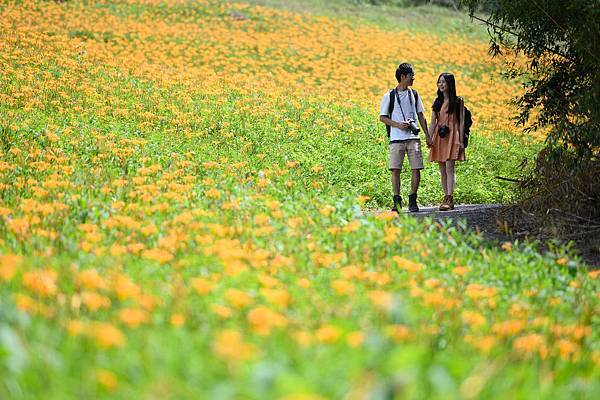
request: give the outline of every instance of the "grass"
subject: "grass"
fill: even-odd
[[[449,35],[458,35],[463,37],[467,40],[488,41],[487,29],[475,21],[471,21],[466,12],[435,5],[404,6],[396,5],[374,5],[366,3],[341,0],[324,1],[320,0],[308,0],[304,1],[296,0],[282,2],[273,0],[251,0],[247,3],[259,6],[289,10],[296,13],[306,13],[347,20],[355,24],[365,24],[376,25],[389,30],[401,29],[413,32],[421,32],[445,37]],[[394,40],[392,35],[389,40]]]

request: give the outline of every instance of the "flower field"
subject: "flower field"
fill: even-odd
[[[591,272],[564,248],[557,247],[542,256],[529,244],[490,245],[482,236],[449,225],[369,210],[390,207],[390,190],[385,130],[377,120],[381,95],[395,85],[393,73],[399,61],[412,61],[416,69],[416,86],[428,110],[435,95],[437,75],[449,69],[457,78],[457,89],[473,111],[475,122],[467,162],[458,166],[456,199],[461,203],[502,202],[511,198],[511,187],[493,178],[517,174],[521,160],[536,153],[540,138],[516,133],[510,119],[519,85],[501,79],[499,62],[488,57],[487,43],[424,32],[392,31],[371,24],[222,1],[0,1],[0,399],[140,398],[207,399],[507,399],[583,399],[600,397],[600,273]],[[427,163],[418,197],[422,204],[434,204],[441,198],[436,167]],[[404,171],[402,192],[408,194],[408,171]]]

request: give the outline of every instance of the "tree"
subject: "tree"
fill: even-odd
[[[548,131],[544,149],[538,154],[532,173],[521,180],[517,189],[520,196],[519,202],[505,213],[513,228],[529,232],[541,238],[550,236],[575,241],[583,254],[596,262],[600,261],[600,186],[597,181],[600,174],[600,39],[600,0],[462,0],[461,4],[467,7],[472,18],[486,22],[490,36],[490,51],[493,56],[512,51],[526,61],[525,66],[518,61],[509,66],[506,73],[509,78],[521,77],[524,81],[525,93],[517,100],[518,112],[516,122],[524,126],[526,131],[544,128]],[[478,16],[479,11],[486,17]]]
[[[600,148],[600,27],[600,2],[596,0],[463,0],[462,4],[468,8],[471,17],[486,22],[491,37],[490,50],[494,56],[508,50],[525,56],[529,62],[524,69],[514,65],[508,71],[509,77],[526,76],[526,92],[518,101],[520,113],[516,121],[529,129],[550,128],[546,143],[551,154],[560,158],[565,150],[573,151],[579,160],[598,159]],[[475,14],[480,10],[486,12],[488,17],[482,18]],[[532,110],[539,111],[532,120]]]

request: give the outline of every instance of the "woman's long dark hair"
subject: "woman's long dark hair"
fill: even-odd
[[[455,112],[457,100],[455,81],[454,75],[450,73],[445,72],[440,74],[436,82],[436,86],[442,76],[445,81],[448,88],[449,101],[448,108],[448,113],[450,114]],[[432,107],[433,111],[437,113],[440,111],[444,101],[444,97],[443,92],[438,89],[437,92],[437,97],[434,102]]]

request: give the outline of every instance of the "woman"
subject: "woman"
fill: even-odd
[[[455,79],[451,73],[442,73],[439,77],[437,83],[438,88],[437,97],[434,102],[429,134],[432,139],[432,144],[429,155],[429,161],[438,162],[442,187],[445,195],[444,200],[438,210],[442,211],[454,210],[453,194],[455,183],[455,160],[464,161],[466,158],[463,143],[464,115],[464,108],[462,99],[456,96]]]

